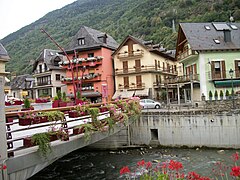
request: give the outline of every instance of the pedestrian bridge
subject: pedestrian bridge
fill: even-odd
[[[49,122],[38,124],[34,124],[26,126],[19,126],[18,113],[20,112],[10,112],[6,113],[6,123],[7,145],[7,151],[8,157],[5,162],[2,163],[6,165],[6,169],[2,168],[2,179],[19,180],[19,179],[23,180],[29,178],[55,161],[73,151],[78,149],[89,145],[99,141],[112,135],[120,131],[127,126],[122,123],[118,122],[109,130],[109,126],[105,126],[104,131],[95,131],[91,134],[91,138],[87,140],[84,133],[75,135],[73,132],[73,128],[81,124],[91,121],[91,116],[89,115],[79,117],[75,118],[69,118],[68,112],[72,107],[66,107],[62,108],[56,108],[46,109],[42,111],[59,110],[65,113],[65,121],[59,121]],[[69,138],[64,141],[60,140],[51,141],[50,144],[51,148],[51,152],[47,153],[46,156],[43,156],[38,152],[39,146],[25,147],[23,143],[24,139],[37,133],[46,132],[50,130],[48,129],[53,127],[53,126],[62,128],[68,132]],[[102,121],[110,116],[109,110],[98,114],[98,120]],[[120,111],[122,109],[117,109]]]

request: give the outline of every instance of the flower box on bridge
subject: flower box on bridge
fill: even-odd
[[[21,126],[25,126],[29,125],[42,123],[49,122],[48,119],[48,117],[46,116],[37,116],[39,117],[29,118],[19,118],[19,125]]]

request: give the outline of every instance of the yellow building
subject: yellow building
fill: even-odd
[[[127,36],[118,48],[113,54],[115,74],[115,87],[116,91],[113,97],[113,99],[120,97],[123,98],[128,98],[133,96],[137,96],[141,98],[149,98],[159,100],[166,100],[167,96],[166,93],[168,92],[169,99],[177,99],[177,90],[173,88],[167,86],[167,84],[164,84],[165,80],[169,78],[176,77],[180,71],[181,73],[181,66],[179,69],[179,64],[175,60],[175,51],[166,51],[160,44],[155,45],[150,41],[143,41],[136,38],[132,36]]]

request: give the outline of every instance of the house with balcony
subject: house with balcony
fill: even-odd
[[[181,70],[180,66],[175,60],[173,51],[168,51],[159,44],[155,44],[151,41],[144,41],[137,38],[129,35],[123,41],[116,51],[113,53],[116,91],[113,98],[121,97],[124,98],[128,98],[133,96],[137,96],[143,98],[150,98],[160,100],[163,92],[168,92],[169,98],[174,99],[177,93],[175,87],[173,88],[164,84],[165,79],[172,77],[176,77]]]
[[[239,91],[240,85],[240,23],[212,22],[214,23],[180,23],[179,27],[176,51],[176,55],[177,61],[183,64],[183,75],[169,80],[168,83],[179,86],[184,93],[184,97],[185,101],[192,101],[190,102],[200,101],[204,96],[209,100],[209,91],[214,94],[216,90],[219,96],[221,90],[225,94],[227,90],[231,92],[233,84],[234,92]],[[233,77],[229,72],[233,71]]]
[[[34,84],[35,80],[32,75],[28,74],[23,74],[25,75],[20,75],[13,77],[11,81],[9,82],[10,86],[10,96],[21,99],[28,98],[34,99],[35,97],[35,93]]]
[[[52,97],[56,96],[58,91],[65,92],[66,90],[66,86],[65,86],[61,83],[61,79],[65,77],[65,71],[61,68],[60,68],[58,63],[64,59],[64,56],[60,55],[57,50],[44,49],[34,63],[33,68],[33,76],[35,79],[35,83],[34,87],[36,90],[36,98],[43,97]]]
[[[85,97],[94,102],[105,102],[111,100],[114,92],[113,64],[111,55],[118,45],[116,41],[109,35],[105,33],[85,26],[81,26],[79,30],[76,34],[72,39],[65,52],[67,55],[67,59],[59,63],[66,73],[66,77],[62,79],[62,83],[67,86],[67,96],[76,96],[75,93],[79,92],[81,97]]]

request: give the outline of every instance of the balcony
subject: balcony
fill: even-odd
[[[132,53],[130,53],[126,51],[123,53],[118,53],[117,57],[119,58],[117,59],[122,59],[137,58],[142,57],[144,53],[143,50],[135,50],[137,51],[132,51]]]
[[[40,77],[44,75],[44,76],[47,75],[51,74],[53,72],[49,70],[44,71],[40,71],[36,70],[33,72],[33,76],[36,77]]]
[[[184,83],[194,81],[194,82],[198,82],[200,81],[199,78],[199,74],[195,74],[193,75],[189,75],[179,76],[171,78],[166,79],[164,80],[164,84],[173,84]]]
[[[60,65],[64,68],[69,69],[71,69],[69,64],[71,63],[73,66],[73,68],[76,68],[77,66],[81,67],[82,66],[90,66],[95,67],[93,66],[101,65],[102,63],[102,61],[103,57],[101,56],[96,56],[96,57],[80,58],[75,59],[71,60],[70,59],[70,63],[67,59],[67,61],[60,61],[59,64]]]
[[[120,69],[116,68],[115,71],[115,75],[119,75],[134,74],[139,74],[148,72],[152,73],[156,73],[157,72],[162,73],[168,75],[177,75],[178,73],[177,71],[170,69],[160,67],[152,66],[154,65],[148,66],[144,66],[144,65],[140,67],[135,67],[135,66],[132,68],[124,69]]]
[[[164,86],[164,84],[160,82],[154,82],[153,84],[153,88],[159,88]]]
[[[196,52],[190,49],[186,50],[182,52],[179,52],[181,53],[177,56],[177,60],[180,61],[188,59],[192,57],[194,57],[198,55]]]
[[[52,81],[50,80],[48,81],[38,82],[34,85],[37,86],[43,86],[52,85]]]
[[[83,80],[82,77],[78,77],[78,80],[77,77],[74,77],[74,81],[77,82],[82,80],[84,83],[96,82],[101,81],[101,74],[98,73],[94,74],[86,74],[83,76]],[[71,77],[67,77],[62,79],[62,83],[67,84],[72,84],[72,79]]]
[[[145,83],[140,83],[138,84],[132,83],[128,85],[124,85],[120,84],[118,85],[118,89],[121,90],[126,89],[131,90],[144,89],[145,87]]]

